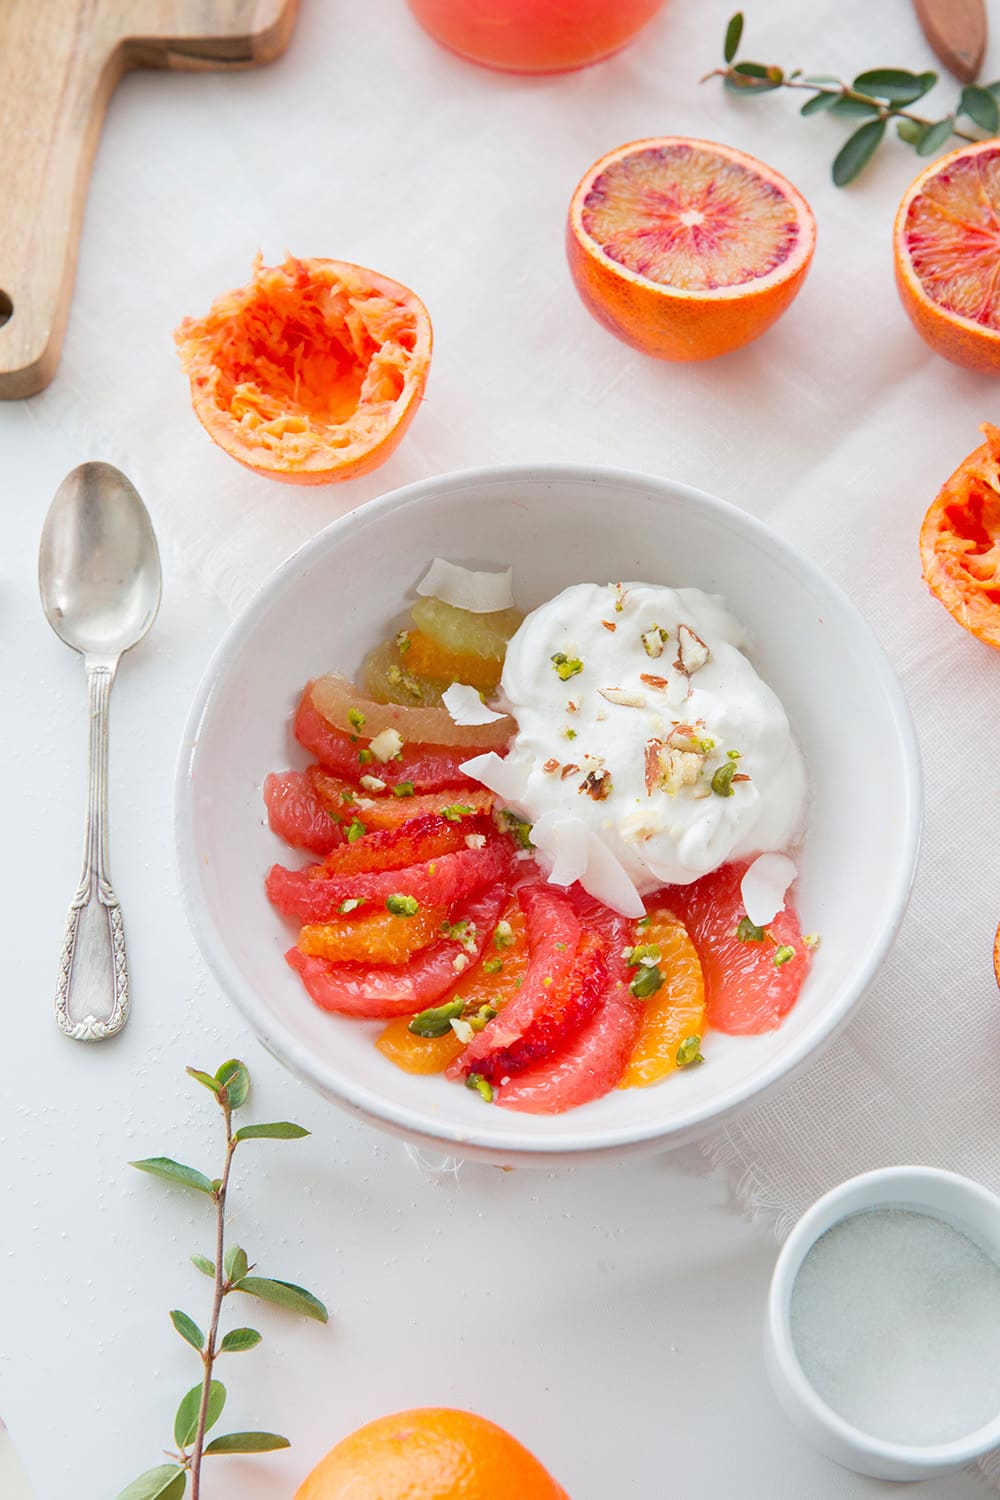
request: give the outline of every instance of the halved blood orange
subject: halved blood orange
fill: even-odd
[[[190,379],[193,409],[213,440],[234,458],[261,475],[291,483],[322,484],[363,474],[382,464],[397,446],[419,405],[431,360],[432,332],[427,308],[409,288],[375,271],[339,260],[287,258],[282,266],[264,267],[258,255],[250,284],[221,295],[202,319],[185,318],[174,334],[182,364]]]
[[[739,348],[768,329],[797,294],[811,261],[815,243],[815,222],[806,200],[783,176],[754,158],[725,145],[680,136],[637,140],[605,155],[585,173],[572,198],[567,229],[567,250],[571,272],[585,305],[604,326],[646,354],[679,361],[707,359]]]
[[[903,306],[921,337],[935,352],[960,365],[987,374],[1000,374],[1000,144],[993,139],[962,147],[925,167],[906,191],[896,214],[893,239],[896,281]]]
[[[935,596],[964,628],[987,644],[1000,649],[1000,428],[985,422],[981,428],[986,441],[971,453],[945,483],[925,517],[920,534],[920,549],[924,578]]]

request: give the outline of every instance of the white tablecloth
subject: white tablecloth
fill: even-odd
[[[264,1347],[229,1366],[232,1425],[286,1431],[295,1447],[273,1458],[224,1460],[211,1473],[210,1500],[278,1500],[335,1439],[372,1415],[420,1403],[468,1404],[511,1427],[545,1459],[576,1500],[631,1500],[669,1493],[692,1500],[855,1500],[886,1488],[834,1468],[804,1446],[776,1409],[762,1378],[758,1326],[774,1249],[734,1211],[728,1179],[707,1174],[699,1154],[540,1174],[464,1167],[456,1178],[426,1178],[399,1147],[307,1093],[259,1049],[209,978],[180,913],[171,850],[169,785],[188,698],[231,609],[298,543],[349,506],[433,471],[502,460],[565,459],[642,467],[716,492],[766,518],[832,572],[868,614],[905,679],[926,751],[931,819],[917,905],[891,962],[891,985],[913,998],[914,1025],[941,1037],[939,1072],[911,1079],[930,1107],[953,1098],[973,1143],[992,1140],[997,1118],[987,949],[1000,900],[1000,835],[991,761],[997,741],[996,660],[954,626],[921,588],[915,544],[923,508],[996,410],[993,386],[932,358],[908,326],[893,292],[889,237],[894,206],[917,163],[892,142],[856,187],[837,193],[828,172],[844,123],[802,120],[784,97],[735,101],[697,78],[718,60],[726,0],[672,0],[640,44],[593,71],[524,81],[463,65],[420,33],[399,0],[361,6],[305,0],[291,50],[275,67],[236,77],[131,75],[114,97],[96,164],[64,361],[54,386],[33,401],[0,407],[5,510],[0,572],[7,806],[4,1080],[0,1108],[5,1194],[0,1213],[0,1404],[41,1500],[106,1500],[169,1445],[174,1404],[198,1370],[166,1319],[171,1306],[204,1318],[207,1286],[187,1258],[209,1244],[203,1205],[129,1171],[127,1158],[162,1152],[213,1166],[212,1104],[182,1073],[242,1053],[254,1069],[258,1118],[298,1118],[315,1132],[307,1142],[248,1150],[232,1202],[234,1231],[265,1270],[315,1287],[334,1312],[328,1330],[263,1310]],[[399,453],[378,473],[342,489],[296,491],[253,478],[211,446],[192,417],[169,337],[174,323],[247,277],[256,250],[355,259],[412,284],[429,305],[437,339],[427,399]],[[732,141],[784,170],[811,199],[820,225],[815,265],[796,305],[764,341],[722,362],[685,368],[648,361],[614,341],[581,309],[563,263],[562,222],[575,181],[594,158],[624,140],[667,131]],[[81,831],[84,725],[80,665],[49,633],[35,601],[35,556],[42,515],[63,472],[87,456],[110,456],[139,482],[165,546],[165,602],[153,635],[122,667],[113,708],[112,862],[128,925],[136,1008],[117,1043],[88,1048],[64,1042],[51,1021],[51,989]],[[786,1],[750,9],[746,51],[822,72],[933,62],[905,0]],[[875,1075],[882,1041],[873,1005],[856,1023]],[[795,1191],[804,1201],[825,1172],[823,1159],[798,1164]],[[971,1036],[977,1063],[957,1076],[949,1037]],[[940,1500],[979,1492],[964,1475],[925,1487]]]

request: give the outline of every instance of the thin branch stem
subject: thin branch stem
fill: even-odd
[[[895,108],[885,101],[855,90],[845,84],[839,83],[833,87],[812,84],[800,79],[784,79],[773,87],[806,90],[815,95],[842,97],[853,102],[867,104],[877,110],[877,117],[886,120],[891,118],[906,119],[923,127],[931,126],[934,122],[907,109]],[[712,69],[699,80],[703,83],[716,76],[736,81],[738,85],[747,75],[737,73],[733,67]],[[978,142],[982,137],[971,134],[953,125],[951,134],[958,139],[972,143]],[[751,86],[758,80],[749,77],[745,87],[747,93],[760,92]]]
[[[197,1426],[189,1467],[192,1478],[191,1500],[199,1500],[201,1468],[206,1432],[208,1406],[214,1366],[217,1355],[217,1341],[222,1303],[230,1287],[224,1272],[225,1205],[231,1165],[237,1144],[231,1129],[231,1108],[227,1100],[222,1104],[227,1140],[226,1155],[219,1186],[214,1195],[216,1207],[216,1230],[214,1291],[210,1325],[202,1355],[204,1371]]]

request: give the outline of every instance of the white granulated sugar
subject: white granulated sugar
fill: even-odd
[[[824,1234],[804,1259],[793,1289],[790,1312],[793,1343],[804,1372],[821,1398],[844,1419],[874,1438],[906,1444],[941,1444],[963,1437],[993,1419],[1000,1410],[1000,1267],[967,1235],[934,1217],[906,1209],[888,1208],[853,1214]]]

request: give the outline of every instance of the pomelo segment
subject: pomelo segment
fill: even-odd
[[[963,147],[930,164],[913,182],[900,203],[894,226],[894,254],[897,286],[904,308],[920,335],[934,351],[958,364],[983,373],[1000,374],[1000,288],[997,268],[1000,263],[1000,143],[995,139]]]
[[[672,360],[701,360],[732,351],[764,333],[796,295],[811,261],[815,243],[815,224],[807,202],[785,178],[759,161],[728,146],[682,137],[663,137],[633,142],[603,157],[586,172],[572,199],[567,230],[567,249],[571,272],[586,307],[610,330],[644,352]]]

